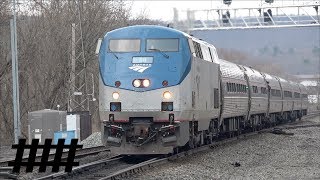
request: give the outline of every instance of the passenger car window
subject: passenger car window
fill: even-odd
[[[195,51],[196,57],[201,58],[199,59],[203,59],[203,54],[202,53],[200,44],[197,42],[193,41],[193,43]]]

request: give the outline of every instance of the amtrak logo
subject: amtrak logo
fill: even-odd
[[[134,65],[128,68],[137,72],[143,73],[144,71],[150,67],[151,67],[151,64],[132,64]]]

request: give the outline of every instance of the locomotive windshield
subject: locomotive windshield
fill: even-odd
[[[138,52],[140,51],[140,47],[141,41],[140,39],[111,39],[109,42],[109,52]]]
[[[179,51],[179,39],[147,39],[146,49],[150,52],[155,50],[169,52],[175,52]]]

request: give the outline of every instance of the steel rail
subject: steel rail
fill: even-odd
[[[130,175],[132,175],[160,165],[170,161],[197,153],[215,148],[220,147],[227,144],[232,143],[241,139],[245,139],[250,137],[255,136],[258,134],[267,133],[269,132],[276,127],[282,127],[288,124],[292,124],[291,128],[296,126],[297,128],[310,126],[311,125],[307,125],[303,126],[304,125],[298,126],[294,125],[295,124],[299,124],[305,121],[294,121],[294,122],[283,124],[273,127],[257,131],[244,134],[230,138],[219,140],[221,141],[216,141],[208,145],[201,146],[197,148],[188,150],[189,151],[185,151],[163,158],[157,158],[146,161],[118,171],[108,176],[104,177],[98,180],[112,180],[130,177]],[[317,113],[312,113],[303,117],[302,119],[304,119],[319,115],[319,112],[315,112]],[[315,124],[312,126],[320,126],[320,124],[315,125]],[[287,128],[289,127],[285,127],[283,128]]]
[[[163,158],[154,158],[140,163],[129,167],[118,171],[110,175],[99,179],[100,180],[105,180],[109,179],[114,180],[121,178],[125,178],[133,174],[135,174],[139,172],[141,172],[147,169],[163,164],[169,161],[169,158],[165,157]]]
[[[51,179],[55,179],[62,178],[60,179],[69,178],[77,174],[84,172],[90,172],[89,170],[94,168],[98,166],[102,166],[115,161],[118,161],[124,157],[120,155],[118,155],[112,157],[103,159],[89,163],[73,168],[72,172],[68,173],[69,172],[60,172],[37,178],[34,180],[42,180]]]
[[[0,167],[0,177],[8,178],[13,179],[15,179],[19,176],[15,174],[11,174],[11,172],[13,168],[11,167]]]
[[[79,158],[91,155],[97,154],[101,152],[110,151],[109,149],[108,149],[104,146],[98,146],[89,148],[82,149],[78,149],[76,152],[75,158]],[[15,160],[14,158],[10,158],[10,159],[4,161],[0,161],[0,167],[6,167],[10,161],[14,161]],[[64,151],[61,159],[63,160],[67,159],[68,153],[68,151]],[[49,160],[54,158],[55,153],[50,153],[49,158]],[[36,156],[36,160],[40,160],[42,156],[43,155],[39,154]],[[29,160],[28,159],[28,156],[24,156],[22,160],[25,161]]]
[[[214,142],[208,145],[201,146],[196,148],[185,151],[166,157],[161,156],[157,158],[153,158],[148,160],[143,161],[139,163],[122,168],[119,170],[117,170],[110,175],[110,173],[98,174],[98,176],[91,175],[92,170],[99,168],[97,167],[102,167],[100,171],[102,172],[109,168],[111,169],[116,167],[114,166],[110,166],[110,163],[123,160],[121,159],[125,157],[120,155],[96,161],[76,167],[69,173],[61,172],[38,178],[38,180],[49,179],[60,179],[73,178],[80,175],[83,176],[89,175],[91,179],[98,179],[102,180],[111,179],[111,180],[125,178],[130,177],[131,175],[145,171],[148,169],[153,168],[168,162],[197,153],[210,150],[228,144],[257,135],[257,134],[268,133],[272,132],[272,129],[277,128],[291,129],[295,128],[313,126],[320,126],[320,124],[304,125],[298,125],[306,121],[303,120],[319,115],[319,112],[314,112],[302,117],[301,121],[296,121],[284,124],[282,124],[272,127],[256,131],[243,134],[230,138],[225,138]],[[121,163],[117,169],[121,168]],[[106,166],[104,168],[102,166]]]

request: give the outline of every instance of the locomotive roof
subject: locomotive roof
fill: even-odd
[[[132,26],[129,26],[116,29],[109,32],[105,35],[114,35],[112,36],[122,35],[121,37],[125,36],[125,33],[123,32],[130,32],[131,37],[133,33],[131,33],[136,31],[141,37],[141,31],[154,31],[155,34],[159,34],[166,33],[166,35],[173,35],[180,36],[184,36],[191,39],[201,43],[215,48],[213,45],[207,42],[200,39],[194,37],[184,32],[171,28],[162,26],[154,25],[136,25]]]
[[[153,33],[151,34],[155,37],[169,37],[167,36],[177,37],[190,36],[185,33],[172,28],[165,27],[161,26],[153,25],[137,25],[133,26],[129,26],[113,30],[107,33],[105,37],[108,35],[111,35],[115,37],[118,36],[123,38],[124,37],[132,38],[133,35],[137,35],[137,37],[139,37],[143,36],[147,33]]]

